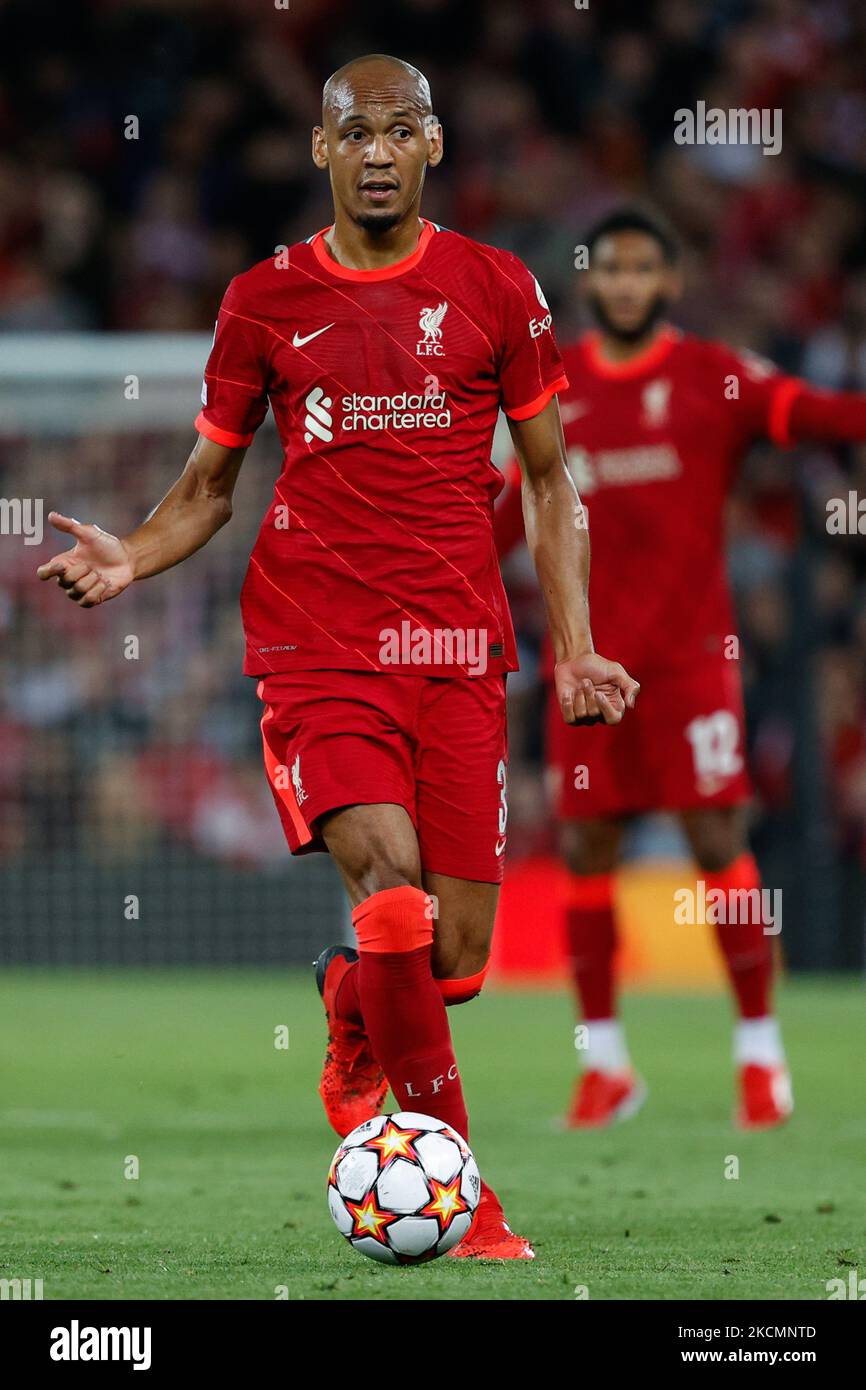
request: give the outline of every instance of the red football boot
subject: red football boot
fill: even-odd
[[[496,1195],[488,1185],[482,1181],[480,1199],[473,1223],[467,1235],[455,1248],[448,1252],[451,1257],[460,1258],[511,1260],[517,1259],[530,1260],[535,1258],[535,1252],[528,1241],[512,1232],[505,1219],[502,1207]]]
[[[590,1068],[582,1074],[577,1083],[572,1103],[564,1122],[566,1128],[601,1128],[630,1117],[638,1111],[646,1099],[647,1089],[642,1080],[630,1071],[608,1072]]]
[[[325,949],[315,963],[317,986],[324,1003],[328,1026],[328,1040],[319,1089],[327,1117],[339,1137],[344,1137],[358,1125],[382,1111],[388,1087],[382,1068],[373,1056],[369,1041],[361,1023],[342,1018],[335,1011],[336,994],[349,967],[358,960],[358,952],[346,945],[335,945]]]
[[[775,1127],[784,1123],[793,1111],[793,1100],[789,1073],[784,1066],[766,1066],[749,1062],[739,1068],[738,1075],[739,1103],[735,1119],[737,1126],[742,1129],[759,1129]]]

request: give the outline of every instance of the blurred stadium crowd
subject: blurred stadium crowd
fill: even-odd
[[[342,0],[291,0],[286,9],[258,0],[100,0],[69,6],[37,0],[0,3],[0,334],[88,330],[209,331],[224,286],[239,269],[330,222],[328,188],[308,157],[324,77],[355,53],[379,49],[409,58],[428,73],[446,136],[446,163],[428,179],[425,214],[473,237],[515,250],[542,279],[562,342],[582,327],[573,252],[587,223],[624,198],[649,201],[669,216],[685,246],[687,292],[675,318],[687,329],[754,349],[823,386],[866,390],[866,11],[858,0],[658,0],[646,4],[593,0],[582,10],[565,0],[391,0],[361,9]],[[172,842],[233,865],[285,867],[285,850],[258,762],[256,700],[241,676],[237,594],[249,545],[276,469],[274,436],[263,434],[250,457],[233,525],[179,575],[155,582],[93,621],[32,579],[43,549],[0,545],[0,864],[55,850],[120,860]],[[825,499],[866,485],[866,451],[760,451],[750,459],[731,512],[731,566],[742,615],[760,844],[782,846],[789,827],[802,704],[791,694],[807,653],[819,697],[817,734],[837,854],[858,876],[866,860],[866,547],[862,538],[826,536]],[[191,431],[2,441],[0,496],[35,496],[121,532],[147,513],[181,467],[191,441]],[[519,557],[508,569],[527,669],[514,684],[513,853],[547,834],[541,787],[534,657],[542,622],[537,599]],[[752,146],[682,147],[673,143],[674,111],[701,98],[713,106],[783,108],[783,149],[775,158]],[[126,661],[121,642],[132,631],[155,660]],[[811,611],[791,575],[807,555]],[[87,819],[59,813],[88,797]]]

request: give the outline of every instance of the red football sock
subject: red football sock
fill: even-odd
[[[769,937],[765,933],[760,911],[752,904],[749,909],[738,914],[751,920],[732,922],[714,922],[715,935],[725,961],[741,1018],[760,1018],[771,1014],[772,950]],[[723,870],[704,874],[708,895],[712,889],[720,889],[727,893],[733,889],[746,890],[761,889],[759,871],[752,855],[744,853]]]
[[[374,1054],[380,1061],[400,1108],[430,1115],[449,1124],[466,1139],[468,1132],[468,1120],[444,1003],[431,969],[433,923],[429,915],[429,897],[421,890],[408,885],[376,892],[353,910],[352,917],[359,943],[358,991],[365,1026]]]
[[[613,901],[613,877],[609,873],[585,876],[572,874],[567,892],[565,921],[569,962],[584,1021],[608,1019],[615,1016],[614,957],[617,941]]]
[[[467,1002],[476,997],[481,991],[489,967],[486,963],[481,970],[470,976],[459,978],[436,978],[435,982],[447,1007]]]

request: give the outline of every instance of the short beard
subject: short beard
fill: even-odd
[[[603,331],[612,338],[623,344],[633,344],[648,336],[667,312],[669,301],[665,296],[659,295],[650,306],[642,321],[633,329],[623,329],[611,321],[599,297],[594,295],[589,297],[588,303],[594,318]]]
[[[352,218],[357,226],[374,235],[387,233],[400,223],[404,214],[393,212],[389,212],[382,214],[363,212]]]

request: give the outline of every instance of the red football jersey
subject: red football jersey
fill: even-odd
[[[569,465],[587,513],[591,546],[590,608],[594,641],[599,651],[621,662],[637,679],[661,666],[666,669],[722,652],[725,637],[736,632],[727,579],[724,537],[725,501],[741,459],[753,440],[763,437],[785,445],[789,410],[802,385],[763,359],[665,327],[647,351],[626,364],[611,364],[599,354],[598,336],[592,332],[562,352],[571,387],[559,398]]]
[[[491,511],[503,480],[489,456],[499,406],[515,419],[530,418],[567,384],[544,298],[535,278],[515,256],[424,221],[416,252],[388,268],[359,272],[333,260],[321,233],[235,278],[228,287],[219,315],[196,428],[213,441],[237,448],[250,443],[271,402],[283,450],[283,467],[253,550],[241,600],[246,640],[245,673],[341,668],[433,675],[484,675],[516,669],[516,648],[493,539]]]

